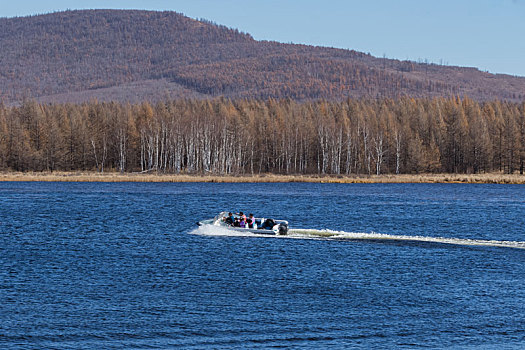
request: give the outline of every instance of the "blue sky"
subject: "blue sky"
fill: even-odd
[[[495,73],[504,73],[525,76],[525,0],[360,0],[173,0],[127,1],[73,0],[20,0],[16,1],[0,0],[0,17],[22,16],[71,9],[94,8],[127,8],[161,10],[173,10],[194,18],[205,18],[249,33],[259,40],[270,40],[354,49],[382,57],[417,60],[453,65],[472,66]]]

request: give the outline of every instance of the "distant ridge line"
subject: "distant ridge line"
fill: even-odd
[[[472,67],[444,66],[433,63],[422,63],[375,57],[358,51],[300,44],[286,44],[273,41],[256,41],[250,34],[206,20],[196,20],[172,11],[96,9],[92,10],[72,10],[20,17],[0,18],[0,45],[3,51],[0,61],[0,100],[6,103],[17,103],[28,97],[45,103],[64,102],[83,102],[96,98],[102,101],[136,102],[161,100],[167,98],[207,98],[220,97],[248,99],[289,98],[302,101],[321,99],[339,101],[349,98],[397,98],[406,96],[420,98],[467,96],[478,101],[499,100],[518,102],[525,100],[525,78],[503,74],[491,74]]]

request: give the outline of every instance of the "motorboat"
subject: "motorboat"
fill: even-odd
[[[247,223],[245,228],[235,226],[228,220],[229,212],[222,212],[212,219],[203,220],[196,223],[200,226],[212,225],[210,226],[217,226],[225,229],[242,232],[249,232],[259,234],[284,235],[288,234],[288,221],[284,220],[279,220],[268,218],[254,218],[255,222],[253,228],[249,228]],[[236,218],[240,218],[238,214],[233,217]]]

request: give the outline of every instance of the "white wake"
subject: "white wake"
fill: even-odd
[[[323,236],[332,239],[363,240],[399,241],[437,243],[470,246],[482,246],[505,247],[510,248],[525,249],[525,242],[521,241],[510,241],[488,240],[439,237],[418,236],[400,235],[395,235],[376,233],[362,233],[325,230],[299,229],[289,230],[294,234],[300,234],[318,236]]]
[[[305,229],[290,229],[287,235],[282,236],[278,235],[258,234],[249,232],[235,231],[216,226],[207,225],[199,227],[188,233],[196,235],[215,236],[252,237],[260,237],[284,239],[314,239],[337,240],[357,240],[415,242],[420,242],[469,246],[483,246],[500,247],[520,249],[525,249],[525,242],[521,241],[506,241],[492,240],[470,239],[442,237],[415,236],[405,235],[395,235],[376,233],[363,233],[327,230]]]

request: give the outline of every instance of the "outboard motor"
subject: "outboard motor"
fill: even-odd
[[[278,227],[278,231],[279,235],[286,235],[288,231],[288,225],[285,223],[280,223]]]

